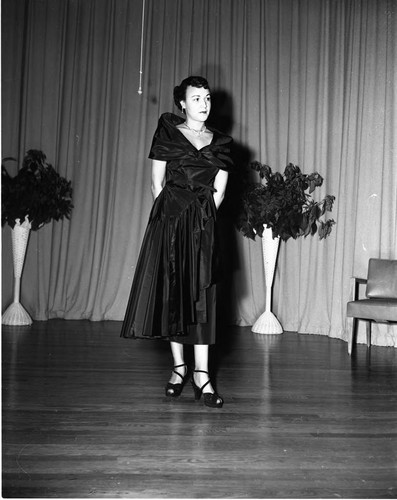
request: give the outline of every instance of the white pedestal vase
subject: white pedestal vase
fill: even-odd
[[[16,224],[12,230],[12,246],[13,254],[14,276],[14,298],[13,302],[4,313],[2,317],[2,324],[7,325],[28,325],[32,324],[32,319],[20,302],[20,286],[23,267],[26,252],[31,226],[29,221],[26,217],[25,220],[21,225],[19,219],[16,220]]]
[[[266,298],[265,312],[258,318],[252,328],[252,332],[263,334],[279,334],[283,333],[283,329],[276,317],[271,311],[272,287],[280,239],[279,237],[273,239],[272,230],[265,225],[262,240],[262,249],[265,274]]]

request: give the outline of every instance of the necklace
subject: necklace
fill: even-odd
[[[189,126],[186,121],[184,123],[188,129],[198,136],[200,136],[207,130],[205,125],[203,126],[205,127],[200,130],[197,130],[190,127]]]

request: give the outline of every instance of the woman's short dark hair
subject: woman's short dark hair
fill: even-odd
[[[200,76],[189,76],[182,81],[180,85],[175,87],[173,92],[175,104],[179,110],[182,110],[182,105],[181,107],[180,101],[184,101],[186,98],[186,90],[188,86],[190,86],[198,88],[202,88],[210,90],[208,82],[206,79]]]

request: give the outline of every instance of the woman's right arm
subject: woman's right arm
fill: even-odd
[[[156,160],[152,160],[152,165],[151,188],[154,200],[156,199],[162,190],[164,185],[166,170],[166,161]]]

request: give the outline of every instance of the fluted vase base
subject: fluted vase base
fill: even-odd
[[[17,326],[26,325],[31,325],[33,322],[30,316],[22,305],[18,302],[13,302],[6,310],[3,314],[2,319],[2,324],[5,325]]]
[[[262,334],[283,334],[283,329],[280,323],[277,319],[275,315],[270,311],[265,311],[256,321],[252,328],[252,332]]]

